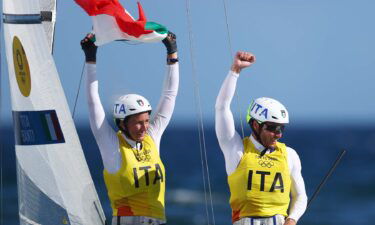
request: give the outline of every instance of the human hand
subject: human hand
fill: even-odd
[[[295,220],[291,218],[287,218],[285,221],[284,225],[296,225],[296,221]]]
[[[176,35],[175,34],[169,31],[167,37],[162,40],[163,44],[164,44],[167,50],[167,54],[169,55],[177,52],[177,51]]]
[[[250,66],[256,61],[255,57],[252,53],[246,52],[242,52],[240,51],[236,53],[231,69],[233,72],[240,73],[242,69]]]
[[[95,35],[91,33],[90,33],[85,36],[85,37],[80,43],[83,50],[85,54],[85,61],[88,63],[96,63],[96,58],[97,48],[99,48],[95,45],[93,40],[95,40]]]

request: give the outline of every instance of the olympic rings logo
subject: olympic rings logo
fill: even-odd
[[[264,160],[259,160],[258,163],[260,166],[270,168],[273,166],[274,166],[274,162],[270,161],[266,160],[268,161]]]

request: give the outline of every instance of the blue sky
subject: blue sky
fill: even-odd
[[[143,0],[142,4],[148,19],[165,25],[177,35],[180,63],[180,88],[172,123],[188,123],[196,120],[197,111],[194,93],[198,86],[200,91],[200,101],[204,118],[207,123],[213,122],[216,96],[232,62],[230,49],[250,51],[256,55],[258,61],[252,67],[244,70],[240,76],[238,86],[238,98],[233,101],[232,108],[237,119],[242,113],[243,118],[251,99],[263,96],[272,97],[282,102],[289,111],[292,123],[313,123],[317,122],[346,124],[347,123],[374,123],[375,107],[374,81],[375,69],[375,31],[373,27],[375,2],[368,0],[282,0],[273,0],[263,1],[245,0],[227,1],[227,10],[231,47],[229,47],[223,2],[215,0],[191,1],[190,14],[192,23],[193,49],[190,48],[186,2],[182,0],[147,1]],[[138,93],[149,99],[155,108],[160,95],[165,68],[165,47],[160,43],[132,45],[118,42],[102,46],[98,51],[98,71],[101,99],[109,112],[114,96],[129,93]],[[55,38],[54,58],[69,105],[73,109],[84,58],[78,42],[90,31],[91,19],[71,0],[59,1]],[[11,113],[7,76],[1,75],[1,103],[0,118],[5,121],[10,117]],[[87,111],[84,90],[82,85],[78,103],[75,121],[87,123]],[[137,18],[136,0],[122,1],[123,5]],[[193,51],[197,80],[193,78],[190,51]]]

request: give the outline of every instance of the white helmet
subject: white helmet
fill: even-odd
[[[152,110],[151,106],[147,99],[142,96],[135,94],[130,94],[119,97],[116,101],[115,101],[113,109],[113,115],[115,119],[124,119],[128,116],[144,112],[147,112]]]
[[[266,122],[272,122],[282,124],[288,124],[289,122],[289,117],[288,112],[284,106],[278,101],[274,99],[265,97],[254,99],[248,108],[247,119],[248,124],[251,118],[252,118],[256,120],[261,123]]]

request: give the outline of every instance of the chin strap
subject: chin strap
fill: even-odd
[[[268,149],[270,152],[274,151],[274,148],[270,148],[266,147],[265,146],[261,140],[260,136],[260,132],[259,134],[255,129],[254,130],[252,126],[250,126],[253,132],[255,138],[261,145],[265,147],[265,149],[261,151],[260,156],[261,157],[263,157],[266,153]],[[262,123],[260,124],[259,125],[260,131],[261,131],[264,124]]]
[[[255,138],[263,147],[264,145],[261,140],[260,135],[260,133],[259,133],[254,129],[252,125],[250,125],[251,128],[253,132]],[[261,154],[261,156],[263,156],[268,148],[267,148],[263,150]],[[259,127],[261,131],[264,124],[262,123],[261,124],[260,122]]]

